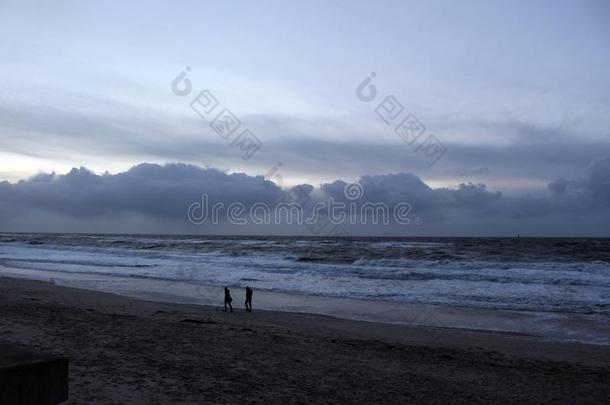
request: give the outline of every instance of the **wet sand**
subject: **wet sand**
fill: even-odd
[[[255,308],[276,311],[328,315],[333,317],[382,323],[389,323],[512,333],[535,336],[548,340],[559,341],[570,341],[610,345],[610,323],[607,316],[600,314],[571,314],[458,307],[332,297],[328,296],[315,296],[258,290],[255,294]],[[0,267],[0,275],[17,278],[24,278],[51,282],[58,285],[112,293],[145,300],[178,303],[208,305],[214,306],[223,301],[223,289],[217,286],[161,279],[112,276],[100,274],[76,273]],[[231,287],[237,306],[243,307],[243,299],[245,292],[243,288]]]
[[[145,301],[107,293],[64,287],[43,282],[2,277],[0,281],[0,340],[24,344],[70,358],[70,403],[310,403],[605,403],[610,396],[610,346],[544,341],[537,337],[514,333],[479,332],[466,330],[372,323],[311,314],[255,310],[252,314],[244,312],[236,296],[234,313],[224,313],[220,307]]]

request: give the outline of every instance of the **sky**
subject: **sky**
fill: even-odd
[[[485,234],[608,235],[610,165],[610,5],[607,1],[319,1],[297,2],[200,1],[160,2],[0,1],[0,183],[0,230],[121,231],[171,229],[176,232],[193,231],[184,221],[184,210],[196,193],[188,185],[184,199],[154,209],[116,203],[120,180],[145,171],[145,185],[177,172],[207,179],[211,172],[252,180],[264,176],[284,192],[299,184],[311,184],[318,199],[335,182],[383,183],[387,188],[368,195],[388,203],[387,195],[404,195],[424,216],[426,226],[415,229],[357,229],[357,233]],[[109,201],[105,210],[93,210],[84,219],[71,204],[54,205],[53,195],[79,174],[94,183],[79,184],[80,190],[93,201]],[[225,108],[242,123],[234,134],[218,134],[210,124]],[[205,89],[219,104],[208,116],[199,115],[190,105]],[[424,132],[407,140],[394,129],[410,115]],[[239,145],[240,134],[246,129],[257,138],[259,147],[249,156]],[[420,182],[444,203],[416,197],[405,188],[420,187]],[[457,203],[464,193],[473,193],[488,205]],[[175,178],[166,189],[153,188],[161,200],[182,178]],[[401,105],[388,122],[388,96]],[[28,207],[29,216],[15,216],[16,207]],[[429,140],[443,153],[430,156]],[[376,96],[368,102],[362,94],[373,88]],[[126,216],[143,219],[126,226]]]

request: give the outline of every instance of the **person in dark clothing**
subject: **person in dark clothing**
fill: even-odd
[[[246,297],[245,304],[247,313],[248,312],[252,312],[252,301],[253,291],[248,285],[246,288]]]
[[[226,287],[224,289],[224,312],[228,311],[227,310],[227,305],[229,306],[230,310],[230,312],[233,312],[232,306],[231,301],[232,303],[232,298],[230,294],[230,290]]]

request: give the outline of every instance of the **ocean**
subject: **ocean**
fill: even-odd
[[[11,268],[37,270],[76,278],[94,275],[98,277],[132,279],[135,283],[152,280],[210,286],[242,288],[248,285],[256,290],[319,297],[343,298],[390,303],[432,305],[485,310],[502,310],[592,316],[599,320],[610,321],[610,239],[480,238],[336,238],[314,237],[239,237],[128,235],[46,234],[2,233],[0,237],[0,265]]]
[[[300,294],[484,308],[573,313],[597,313],[610,314],[610,239],[448,238],[363,238],[243,237],[109,235],[43,234],[0,234],[0,264],[12,267],[72,273],[83,273],[189,282],[223,286],[250,286],[259,289]]]

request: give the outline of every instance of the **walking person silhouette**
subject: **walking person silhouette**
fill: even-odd
[[[232,305],[231,306],[232,298],[230,294],[230,290],[226,287],[224,289],[224,311],[222,312],[226,312],[227,310],[227,305],[229,306],[230,310],[230,312],[233,312]]]
[[[245,304],[247,313],[248,312],[252,312],[252,301],[253,291],[248,285],[246,288],[246,297]]]

